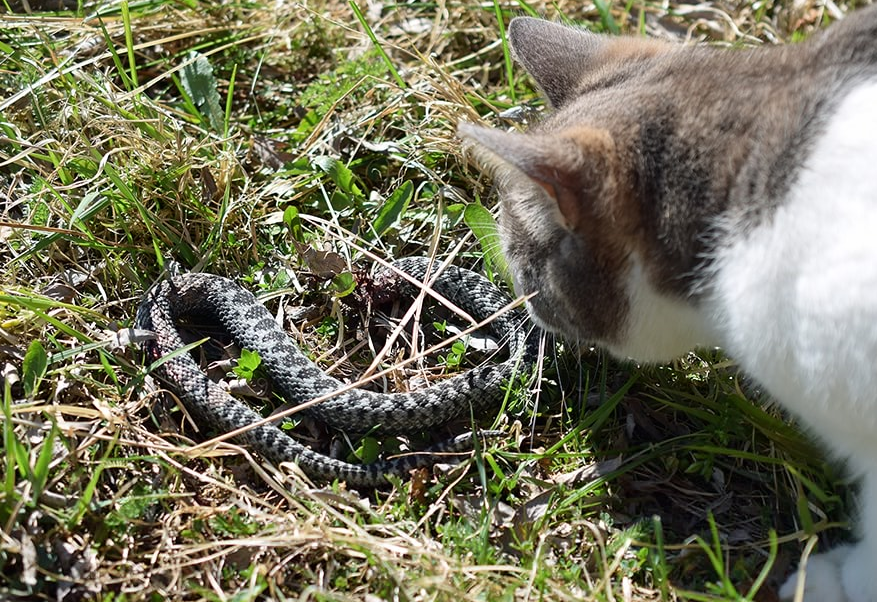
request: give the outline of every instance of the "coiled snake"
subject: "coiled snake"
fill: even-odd
[[[160,281],[147,292],[137,312],[135,327],[156,333],[144,345],[147,361],[153,362],[184,346],[175,322],[185,317],[211,318],[224,327],[237,345],[257,352],[275,390],[290,404],[300,404],[340,389],[344,384],[326,375],[301,352],[254,295],[226,278],[204,273],[187,273]],[[483,365],[420,391],[388,394],[354,389],[302,410],[305,414],[346,432],[398,434],[422,432],[451,419],[498,406],[504,395],[503,384],[517,370],[527,370],[535,356],[534,337],[527,332],[521,311],[515,310],[496,317],[489,326],[494,335],[508,343],[509,357],[503,363]],[[419,453],[363,465],[348,463],[316,452],[269,423],[247,430],[235,438],[272,462],[295,461],[308,476],[321,481],[342,480],[353,486],[377,486],[386,483],[386,475],[405,476],[413,468],[434,464],[434,453],[472,449],[472,433],[464,435]],[[221,434],[261,421],[260,415],[207,378],[189,354],[183,352],[168,359],[153,371],[176,394],[196,421]],[[510,304],[510,299],[482,275],[450,265],[433,283],[432,288],[478,320],[483,320]],[[392,266],[424,282],[430,263],[427,258],[409,258],[395,262]]]

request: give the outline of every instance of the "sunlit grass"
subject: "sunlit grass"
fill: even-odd
[[[844,537],[848,490],[812,446],[721,356],[702,352],[665,367],[618,365],[596,351],[573,350],[548,340],[538,396],[515,384],[498,425],[509,433],[459,468],[443,466],[384,492],[350,492],[341,484],[313,486],[293,471],[278,470],[230,443],[192,450],[204,438],[172,402],[162,402],[126,332],[142,294],[170,263],[232,276],[288,312],[312,305],[295,324],[315,360],[338,376],[355,380],[374,362],[370,326],[379,322],[349,288],[379,258],[434,254],[505,280],[492,223],[490,183],[469,164],[453,133],[461,119],[505,125],[500,110],[540,104],[525,75],[511,66],[500,23],[521,12],[584,22],[597,30],[692,35],[723,42],[792,37],[818,23],[822,14],[811,5],[790,10],[743,7],[725,19],[674,17],[658,5],[602,4],[588,11],[576,3],[409,4],[380,12],[338,1],[309,8],[294,4],[206,4],[153,0],[28,15],[19,7],[0,16],[0,208],[0,353],[4,454],[0,492],[0,597],[172,599],[641,600],[766,598],[799,554],[798,536]],[[344,267],[327,277],[319,273],[319,257],[337,258]],[[296,434],[327,447],[319,429],[298,424]],[[386,387],[404,386],[418,375],[402,370]],[[443,358],[438,369],[464,365],[465,357]],[[446,433],[469,429],[465,420]]]

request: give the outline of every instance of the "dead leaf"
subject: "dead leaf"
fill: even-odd
[[[56,283],[51,285],[50,285],[43,290],[43,294],[48,298],[66,303],[72,303],[75,299],[77,295],[76,289],[65,283]]]
[[[201,167],[200,174],[200,179],[202,186],[202,200],[204,203],[208,203],[216,198],[219,190],[216,181],[208,167]]]
[[[427,495],[429,476],[430,474],[428,468],[418,468],[410,471],[410,486],[408,498],[409,504],[416,503],[425,505],[427,501]]]
[[[251,138],[250,145],[249,159],[252,164],[258,167],[265,167],[273,171],[281,169],[285,164],[294,160],[296,156],[291,153],[281,150],[289,146],[285,143],[261,136],[255,136]]]
[[[588,465],[568,473],[558,475],[553,478],[554,482],[571,486],[580,486],[585,485],[593,481],[597,478],[611,473],[618,469],[622,463],[620,455],[619,457]]]
[[[346,270],[347,263],[343,256],[333,251],[325,251],[316,249],[307,245],[294,240],[292,241],[298,252],[302,257],[307,267],[316,275],[322,278],[331,278]]]

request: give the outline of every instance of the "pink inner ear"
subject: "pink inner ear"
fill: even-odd
[[[559,210],[565,219],[567,228],[573,231],[581,224],[582,214],[580,202],[574,191],[568,188],[562,188],[557,191],[557,196],[554,197]]]
[[[522,171],[534,182],[540,186],[555,203],[564,220],[564,224],[569,230],[573,230],[579,225],[581,218],[581,208],[576,189],[564,180],[575,180],[575,174],[562,171],[559,166],[532,165]]]
[[[557,192],[554,186],[548,182],[543,181],[538,179],[534,179],[535,182],[553,199],[557,202],[558,197]]]

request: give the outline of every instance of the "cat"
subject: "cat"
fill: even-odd
[[[532,317],[543,328],[602,346],[618,357],[648,362],[668,361],[696,347],[721,347],[862,478],[859,541],[813,557],[781,587],[781,598],[792,599],[801,576],[805,602],[877,602],[877,5],[856,12],[798,45],[742,50],[680,45],[644,39],[606,37],[534,18],[518,17],[508,26],[511,49],[541,89],[553,112],[525,134],[461,123],[458,133],[495,174],[500,198],[500,238],[518,294],[537,293],[527,304]]]

